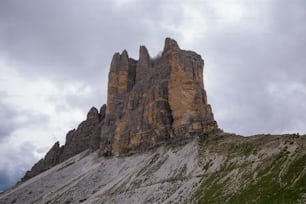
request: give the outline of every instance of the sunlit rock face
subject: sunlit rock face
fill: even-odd
[[[166,37],[164,48],[162,55],[154,59],[150,58],[148,51],[144,46],[140,46],[138,60],[130,58],[125,49],[121,54],[115,53],[112,60],[109,73],[108,94],[105,122],[101,132],[101,144],[100,149],[102,153],[107,156],[112,155],[125,155],[146,150],[161,143],[167,142],[187,137],[191,137],[196,134],[206,134],[218,128],[215,122],[211,108],[207,101],[206,93],[204,89],[203,80],[203,72],[204,62],[200,55],[192,51],[181,50],[175,40]]]

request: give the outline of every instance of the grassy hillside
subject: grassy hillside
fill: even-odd
[[[204,171],[200,186],[193,195],[193,200],[197,203],[228,203],[235,204],[248,203],[287,204],[306,203],[306,136],[290,135],[275,136],[269,135],[259,135],[251,137],[242,137],[223,133],[219,135],[200,139],[199,144],[199,150],[201,165]]]

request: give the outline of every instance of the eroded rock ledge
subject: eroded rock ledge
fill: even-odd
[[[210,106],[207,102],[207,98],[203,82],[203,74],[204,62],[200,55],[192,51],[181,50],[175,40],[166,37],[164,48],[161,55],[154,59],[151,58],[146,47],[140,46],[138,60],[130,58],[126,49],[121,53],[115,53],[110,66],[108,88],[107,105],[103,105],[99,113],[96,108],[92,108],[89,112],[86,120],[82,122],[76,130],[69,131],[66,137],[66,144],[61,147],[57,141],[45,157],[32,167],[31,171],[28,171],[22,180],[26,180],[67,159],[87,149],[94,151],[98,149],[103,156],[118,156],[127,155],[148,150],[160,143],[179,140],[197,135],[206,134],[217,129],[217,124],[215,120]]]

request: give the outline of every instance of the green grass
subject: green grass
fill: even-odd
[[[224,193],[223,184],[219,182],[218,181],[224,176],[221,171],[217,173],[215,173],[209,177],[210,178],[204,181],[203,181],[198,191],[196,191],[194,195],[198,203],[209,203],[211,204],[224,203],[225,198],[222,196]]]
[[[261,163],[258,168],[254,171],[243,169],[248,166],[237,166],[229,162],[229,159],[222,165],[220,170],[210,175],[204,175],[203,180],[198,190],[194,193],[194,197],[197,203],[218,204],[216,203],[242,204],[246,203],[267,204],[296,204],[306,192],[306,174],[305,170],[306,166],[306,155],[294,155],[292,156],[285,150]],[[230,157],[237,156],[247,156],[256,152],[256,147],[249,143],[233,144],[229,149]],[[234,182],[236,178],[222,179],[234,169],[238,169],[243,171],[242,177],[239,181],[241,185],[238,192],[233,192],[230,186]],[[203,169],[209,168],[209,162],[203,165]],[[255,181],[253,179],[253,175],[256,170],[257,174]]]
[[[306,166],[306,155],[303,155],[296,160],[292,162],[290,166],[289,166],[286,174],[282,176],[282,179],[285,183],[286,181],[286,186],[294,185],[294,181],[300,176],[300,174]],[[304,174],[304,177],[301,177],[305,179],[305,176]],[[299,179],[299,182],[303,180]],[[304,180],[304,181],[305,183],[306,181]],[[306,184],[305,187],[306,189]],[[306,190],[305,191],[306,193]]]
[[[236,204],[244,203],[281,204],[296,204],[303,194],[306,193],[306,177],[305,173],[297,182],[293,182],[302,172],[305,167],[306,163],[306,155],[292,162],[286,171],[284,171],[283,175],[280,175],[285,162],[288,158],[287,155],[281,153],[274,161],[271,166],[265,168],[258,176],[258,181],[250,184],[247,188],[243,189],[239,194],[233,195],[229,201],[229,203]]]
[[[248,156],[252,154],[256,154],[256,150],[255,145],[249,142],[242,142],[244,143],[232,144],[229,151],[231,152],[229,153],[232,153],[236,155],[243,156]]]

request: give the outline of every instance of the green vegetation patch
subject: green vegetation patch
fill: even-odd
[[[244,156],[248,156],[252,154],[256,154],[256,149],[255,145],[249,142],[240,142],[242,143],[232,144],[229,151],[229,152],[235,155]]]
[[[224,174],[221,172],[217,172],[212,175],[206,180],[202,182],[198,190],[195,192],[194,197],[195,197],[197,202],[200,203],[207,203],[211,204],[224,203],[224,202],[226,199],[226,197],[224,195],[224,184],[218,181],[226,174]]]
[[[306,155],[296,160],[289,165],[288,169],[282,172],[282,168],[284,168],[284,164],[287,159],[287,155],[281,153],[274,161],[270,167],[266,167],[264,170],[259,173],[258,177],[258,181],[250,184],[249,186],[242,190],[237,194],[232,196],[228,203],[259,203],[266,204],[264,203],[274,204],[272,203],[279,204],[294,204],[298,203],[298,201],[306,191],[306,176],[304,170],[306,163]],[[295,180],[299,175],[300,177],[295,183]]]
[[[301,200],[306,193],[306,154],[297,153],[293,155],[288,154],[286,150],[285,150],[261,162],[257,168],[253,170],[243,165],[232,164],[230,160],[226,160],[222,165],[219,171],[211,174],[205,174],[199,187],[193,195],[194,199],[197,203],[214,204],[222,203],[237,204],[247,203],[266,204],[295,204],[305,202]],[[251,154],[256,154],[256,147],[250,143],[244,142],[246,143],[232,144],[228,152],[229,153],[228,157],[232,158],[235,156],[247,156]],[[241,177],[237,177],[227,176],[235,169],[239,170]],[[206,162],[202,167],[204,170],[208,168],[211,162]],[[237,187],[237,192],[232,188]],[[203,140],[201,145],[205,144]]]

